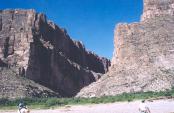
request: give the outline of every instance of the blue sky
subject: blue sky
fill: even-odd
[[[13,9],[15,8],[34,9],[38,12],[41,12],[46,14],[49,20],[53,21],[54,22],[59,26],[67,29],[68,33],[73,39],[82,41],[87,49],[92,51],[101,56],[107,57],[108,58],[112,58],[112,55],[114,47],[113,42],[114,36],[114,32],[113,32],[116,24],[122,22],[127,23],[136,22],[140,20],[140,15],[142,14],[143,6],[143,1],[141,0],[1,0],[0,7],[0,9],[4,9],[8,8]]]

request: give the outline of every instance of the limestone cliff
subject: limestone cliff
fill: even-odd
[[[174,0],[144,0],[144,9],[143,14],[141,19],[142,21],[147,20],[150,18],[158,17],[159,16],[163,16],[167,15],[174,16]]]
[[[104,73],[108,71],[108,68],[111,62],[105,58],[100,57],[93,53],[86,50],[84,46],[81,42],[72,40],[65,30],[60,28],[55,24],[47,19],[45,15],[40,13],[37,13],[33,10],[21,10],[17,9],[15,10],[1,10],[0,13],[0,67],[9,67],[14,66],[19,68],[15,68],[17,73],[45,86],[50,88],[63,96],[73,96],[83,87],[97,80],[101,75],[100,73]]]
[[[83,89],[81,91],[77,96],[82,96],[86,97],[95,96],[114,95],[119,94],[125,92],[131,92],[154,91],[159,91],[169,89],[171,89],[174,85],[174,29],[173,31],[174,25],[174,16],[173,14],[174,10],[173,6],[174,2],[173,0],[144,0],[144,12],[142,16],[142,20],[138,23],[126,24],[117,24],[114,34],[114,47],[115,47],[111,66],[109,72],[105,75],[98,81]]]

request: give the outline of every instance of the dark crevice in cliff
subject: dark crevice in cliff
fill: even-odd
[[[5,59],[8,55],[9,45],[9,37],[6,37],[4,45],[4,57]]]
[[[2,17],[0,15],[0,32],[2,29]]]
[[[4,62],[0,59],[0,67],[8,67],[8,64]]]

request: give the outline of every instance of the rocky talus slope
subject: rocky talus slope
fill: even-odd
[[[33,81],[27,79],[27,78],[19,76],[15,71],[15,69],[14,67],[10,69],[1,67],[0,70],[0,98],[8,98],[12,99],[16,98],[31,97],[45,98],[50,97],[60,97],[60,94],[56,93],[53,91],[43,86],[38,84]]]
[[[141,21],[137,23],[127,24],[118,24],[115,30],[114,45],[115,48],[109,72],[103,76],[100,80],[81,90],[77,96],[86,97],[100,96],[109,95],[114,95],[126,92],[130,92],[155,91],[159,91],[163,90],[170,89],[174,86],[174,29],[174,8],[173,10],[174,0],[144,0],[144,12]]]
[[[69,97],[74,96],[82,88],[99,79],[102,74],[108,71],[108,67],[110,66],[110,62],[107,58],[100,57],[95,54],[91,52],[86,50],[84,46],[81,42],[72,40],[68,34],[66,30],[59,27],[55,24],[47,19],[45,15],[41,13],[37,13],[33,10],[21,10],[18,9],[14,10],[1,10],[0,13],[0,67],[7,67],[11,69],[10,67],[16,67],[15,72],[19,75],[28,78],[57,92],[62,96]]]

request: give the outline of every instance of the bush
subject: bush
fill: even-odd
[[[9,101],[7,98],[1,98],[0,101],[0,105],[7,105]]]
[[[47,105],[45,106],[52,107],[50,106],[60,105],[61,103],[55,98],[50,98],[52,99],[48,99],[45,104]]]

